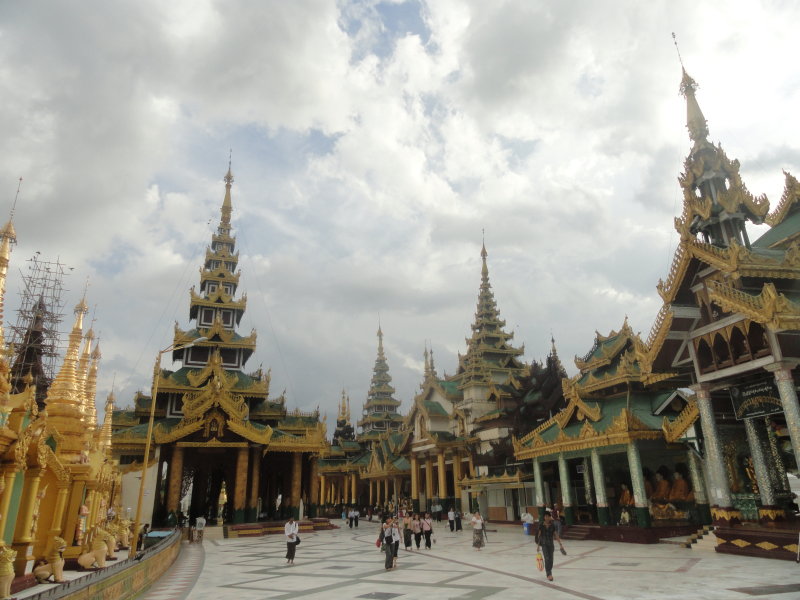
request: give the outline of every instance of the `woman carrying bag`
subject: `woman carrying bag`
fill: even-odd
[[[425,540],[425,549],[431,549],[431,539],[433,532],[432,524],[433,522],[430,512],[426,512],[425,517],[421,520],[422,528],[422,532],[424,536]]]
[[[392,516],[386,518],[386,521],[382,527],[383,540],[382,538],[382,549],[385,554],[385,569],[390,570],[396,566],[397,556],[401,534],[399,529]]]

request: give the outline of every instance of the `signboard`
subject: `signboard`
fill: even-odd
[[[782,406],[778,389],[775,380],[770,378],[757,382],[730,388],[731,399],[736,419],[741,420],[783,412]]]

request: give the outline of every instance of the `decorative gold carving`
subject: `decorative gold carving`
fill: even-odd
[[[769,551],[780,547],[768,541],[764,541],[756,544],[754,545],[765,550]]]
[[[788,172],[784,170],[785,180],[784,190],[780,200],[773,212],[765,217],[765,222],[772,227],[780,224],[789,213],[791,208],[800,198],[800,184],[795,177]]]
[[[800,307],[778,292],[773,283],[769,282],[764,284],[761,293],[757,296],[751,295],[717,281],[709,281],[707,284],[710,298],[719,304],[722,310],[729,312],[740,312],[753,320],[763,324],[772,329],[788,329],[793,330],[800,329]]]
[[[662,427],[665,439],[669,443],[674,442],[683,435],[686,431],[699,417],[699,410],[695,398],[690,398],[684,408],[676,417],[672,422],[665,416],[663,420]]]
[[[730,542],[740,548],[743,548],[747,546],[751,545],[751,543],[745,540],[741,539],[735,539]]]

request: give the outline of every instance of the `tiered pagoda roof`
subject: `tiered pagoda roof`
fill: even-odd
[[[380,325],[377,333],[378,339],[378,350],[366,403],[363,406],[363,417],[357,422],[362,431],[358,436],[358,441],[371,441],[377,439],[380,434],[384,432],[398,429],[403,422],[403,418],[397,411],[401,403],[393,397],[395,390],[391,385],[391,379],[383,345],[383,333]]]
[[[481,251],[482,265],[481,281],[475,318],[472,328],[472,336],[467,339],[467,353],[459,356],[459,364],[456,374],[450,379],[456,382],[461,390],[471,385],[506,384],[509,379],[522,375],[526,366],[517,358],[524,354],[524,346],[520,349],[513,347],[510,343],[514,334],[503,331],[506,323],[500,316],[489,280],[486,249],[484,244]]]

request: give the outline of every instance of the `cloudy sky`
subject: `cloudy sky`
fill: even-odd
[[[5,319],[14,321],[20,270],[35,251],[72,266],[64,299],[71,308],[79,299],[87,276],[103,352],[98,397],[104,399],[115,376],[117,397],[124,406],[137,389],[147,389],[155,352],[171,343],[173,321],[188,328],[188,288],[198,282],[198,269],[220,210],[229,150],[233,148],[234,218],[248,308],[241,330],[258,329],[260,347],[247,367],[272,367],[274,394],[286,389],[289,406],[334,412],[343,387],[358,410],[366,395],[376,352],[379,317],[398,398],[406,411],[421,380],[423,344],[432,343],[439,372],[453,373],[474,313],[480,277],[480,240],[484,229],[491,280],[501,313],[529,361],[547,356],[552,332],[568,371],[576,372],[571,357],[589,350],[595,333],[618,328],[625,317],[646,337],[660,304],[654,284],[667,273],[677,239],[671,223],[681,210],[677,177],[689,147],[683,99],[678,94],[680,67],[670,32],[676,31],[686,68],[700,85],[698,96],[713,138],[740,161],[748,188],[777,204],[783,185],[782,168],[800,175],[800,67],[794,58],[800,10],[790,2],[685,2],[385,1],[136,1],[124,2],[4,2],[0,6],[0,212],[10,210],[20,175],[24,180],[15,219],[19,242],[13,252]]]

